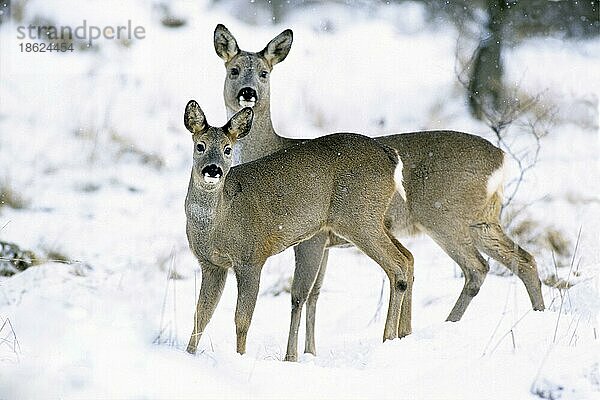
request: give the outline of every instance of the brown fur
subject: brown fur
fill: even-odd
[[[397,150],[404,164],[406,202],[396,194],[386,217],[386,224],[395,235],[409,235],[424,232],[437,242],[460,267],[465,275],[464,288],[447,319],[451,321],[459,321],[484,280],[489,267],[480,252],[486,253],[513,270],[516,264],[535,310],[544,310],[541,286],[534,258],[505,235],[499,224],[500,192],[487,196],[487,183],[492,173],[502,166],[503,152],[487,141],[477,136],[455,131],[426,131],[378,137],[377,141]],[[232,45],[239,50],[226,57],[218,51],[228,71],[234,67],[243,68],[244,73],[234,80],[228,72],[224,87],[225,105],[230,116],[240,109],[236,95],[243,87],[252,87],[259,95],[254,107],[255,117],[251,135],[241,141],[237,161],[248,162],[276,151],[295,145],[299,140],[278,136],[271,122],[269,80],[258,77],[266,64],[264,57],[269,45],[262,52],[254,53],[240,50],[234,37],[222,24],[215,28],[215,39]],[[317,299],[324,275],[328,254],[327,245],[345,243],[339,237],[328,240],[313,238],[295,246],[296,265],[292,287],[292,321],[299,320],[303,304],[308,300],[305,352],[315,354],[314,325]],[[411,332],[411,280],[403,304],[398,336],[404,336]],[[292,44],[292,31],[286,30],[276,37],[278,61],[282,61],[289,52]],[[297,332],[290,330],[286,359],[296,360]],[[471,226],[486,226],[495,228],[482,230]],[[274,64],[268,66],[269,73]]]
[[[186,108],[185,125],[192,132],[195,146],[193,167],[186,199],[187,233],[190,248],[201,264],[203,277],[193,331],[187,350],[194,353],[201,334],[209,320],[220,297],[226,276],[222,271],[233,267],[238,283],[238,301],[236,311],[237,352],[244,353],[247,333],[256,301],[261,270],[267,258],[311,237],[334,234],[354,244],[382,267],[390,279],[391,295],[383,340],[396,338],[403,296],[412,277],[412,255],[393,238],[384,224],[385,213],[396,191],[394,172],[399,158],[388,148],[365,136],[354,134],[335,134],[304,142],[249,163],[231,167],[231,156],[224,151],[250,131],[252,111],[246,108],[235,114],[223,128],[210,127],[196,102],[191,101]],[[205,179],[208,171],[222,171],[222,176],[217,182]]]

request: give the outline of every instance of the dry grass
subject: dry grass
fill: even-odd
[[[168,264],[168,268],[166,272],[166,277],[165,288],[161,310],[159,330],[153,342],[155,344],[166,344],[172,347],[176,347],[179,345],[177,337],[178,336],[177,315],[177,281],[180,277],[177,271],[176,251],[174,247],[168,259],[165,258],[164,264]],[[167,310],[167,306],[169,302],[170,297],[173,309]],[[161,270],[165,265],[161,265]]]
[[[159,156],[153,153],[146,152],[138,147],[131,141],[115,132],[111,133],[111,140],[119,146],[119,148],[116,155],[120,158],[126,155],[132,155],[138,158],[142,164],[150,166],[158,170],[164,167],[164,160]]]
[[[542,282],[547,286],[552,287],[556,289],[562,290],[569,289],[576,284],[568,279],[571,277],[564,278],[560,278],[554,273],[546,277]],[[572,275],[575,277],[579,276],[579,272],[576,272]]]
[[[164,160],[161,156],[154,153],[143,150],[131,140],[118,132],[106,122],[98,127],[88,126],[77,128],[72,133],[77,137],[92,142],[93,146],[90,156],[90,161],[94,162],[100,149],[110,148],[116,160],[120,160],[124,158],[135,159],[142,164],[153,168],[159,170],[163,168],[165,164]],[[110,119],[108,116],[111,112],[107,111],[106,121]]]
[[[161,20],[162,25],[163,25],[170,28],[178,28],[183,26],[186,25],[186,20],[181,18],[169,15],[168,16],[164,16]]]
[[[173,13],[171,9],[166,3],[163,3],[158,6],[162,15],[161,20],[162,25],[168,28],[179,28],[186,25],[187,21],[185,18],[178,16]]]
[[[171,253],[165,256],[158,258],[157,263],[160,270],[167,273],[167,280],[181,280],[185,278],[185,276],[178,272],[174,267],[173,262],[174,258],[180,253],[186,249],[185,247],[181,247],[183,248],[173,249]]]
[[[282,274],[279,278],[273,285],[266,289],[264,293],[273,296],[278,296],[283,294],[287,294],[291,293],[291,290],[293,278],[292,276],[288,276],[288,274]]]
[[[513,220],[513,216],[508,213],[504,219],[515,222],[511,225],[508,225],[507,234],[517,243],[529,252],[533,254],[553,254],[553,260],[559,269],[569,267],[573,252],[573,245],[565,233],[553,227],[536,220],[529,218],[522,219],[517,222],[517,218]],[[547,277],[543,282],[550,287],[561,287],[562,284],[552,279],[552,275],[556,273],[549,268],[543,269],[542,264],[538,263],[538,268],[542,271],[542,275]],[[512,272],[495,261],[490,259],[490,273],[500,276],[511,276]]]
[[[564,233],[550,226],[544,226],[541,222],[526,218],[510,228],[509,232],[511,237],[516,238],[519,243],[526,247],[532,247],[549,250],[560,259],[565,258],[570,259],[571,254],[572,244]],[[560,264],[559,267],[565,266]]]
[[[21,249],[17,244],[0,241],[0,276],[11,276],[24,270],[32,266],[39,264],[41,260],[31,251]]]
[[[48,250],[45,257],[46,261],[56,262],[68,264],[72,262],[72,260],[66,255],[60,251],[58,250]]]
[[[28,203],[25,199],[12,188],[9,184],[5,182],[6,183],[0,183],[0,209],[6,206],[15,209],[23,209],[27,207]]]
[[[598,130],[598,98],[594,96],[589,96],[568,100],[558,92],[549,87],[540,95],[534,96],[520,89],[514,89],[512,95],[519,99],[524,104],[532,104],[528,111],[535,120],[544,123],[551,125],[562,126],[568,124],[573,124],[586,131],[595,132]],[[557,112],[559,110],[569,108],[569,112]]]
[[[27,4],[27,0],[12,0],[12,2],[10,2],[10,11],[12,19],[16,22],[22,22],[24,18],[25,14],[25,9]]]
[[[11,354],[11,357],[7,357],[5,352],[3,352],[3,356],[0,361],[13,361],[18,362],[21,351],[20,344],[15,331],[14,327],[9,318],[4,319],[3,317],[0,317],[0,348],[8,349]]]

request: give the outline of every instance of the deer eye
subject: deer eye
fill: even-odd
[[[230,72],[231,76],[238,76],[240,71],[239,70],[237,67],[232,67],[234,68],[231,68]]]
[[[205,151],[206,147],[204,143],[198,143],[196,146],[197,151],[201,153],[203,153]]]
[[[264,70],[260,72],[259,76],[264,79],[268,77],[268,71]]]
[[[224,154],[228,156],[231,155],[232,149],[230,146],[225,146],[224,150]]]

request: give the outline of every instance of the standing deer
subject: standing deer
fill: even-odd
[[[534,310],[545,310],[535,259],[506,235],[500,225],[499,216],[501,205],[505,157],[501,150],[480,137],[455,131],[426,131],[378,137],[374,139],[397,150],[404,163],[404,185],[407,199],[395,195],[385,221],[397,235],[426,233],[460,266],[465,278],[464,287],[446,320],[458,322],[481,287],[489,268],[481,253],[487,254],[507,267],[521,279],[527,290]],[[236,161],[247,162],[296,144],[298,140],[278,136],[271,123],[269,77],[274,65],[284,60],[290,51],[293,38],[291,30],[286,30],[269,42],[263,50],[257,53],[240,50],[235,39],[225,26],[219,24],[214,31],[215,52],[225,61],[226,73],[224,88],[225,103],[229,117],[245,106],[252,106],[256,117],[250,135],[240,141]],[[297,329],[303,304],[307,303],[305,352],[315,354],[314,330],[316,306],[326,267],[328,255],[327,247],[342,242],[338,238],[317,235],[294,248],[296,265],[292,287],[292,317],[286,359],[297,360]],[[404,299],[398,336],[402,337],[410,333],[411,280]]]
[[[384,224],[385,213],[396,191],[404,193],[402,185],[402,163],[394,150],[367,137],[355,134],[335,134],[298,144],[258,160],[231,168],[233,146],[251,131],[253,109],[245,108],[237,113],[221,128],[211,127],[197,103],[192,100],[185,106],[184,125],[193,134],[194,150],[192,171],[185,203],[188,242],[202,269],[202,281],[194,321],[194,327],[187,349],[191,353],[195,352],[201,335],[212,315],[223,290],[229,267],[234,269],[238,291],[235,319],[238,353],[244,354],[246,346],[246,337],[257,299],[261,270],[267,258],[314,236],[333,234],[343,238],[357,247],[381,266],[390,280],[390,299],[383,340],[396,338],[402,301],[412,275],[413,256],[392,235]]]

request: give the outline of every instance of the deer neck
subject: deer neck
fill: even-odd
[[[238,141],[234,149],[234,160],[235,164],[247,163],[271,154],[275,152],[283,147],[283,139],[274,131],[270,113],[270,108],[268,107],[263,111],[254,109],[255,113],[251,129],[248,135]],[[237,110],[227,108],[228,118],[230,118],[235,114]]]
[[[192,173],[185,204],[187,223],[187,235],[191,250],[197,258],[228,269],[232,265],[229,256],[230,243],[228,240],[231,235],[228,214],[223,191],[224,181],[221,187],[213,191],[206,191],[194,183],[194,173]]]
[[[197,233],[207,233],[213,230],[215,224],[218,223],[218,211],[223,200],[223,188],[212,191],[203,190],[195,181],[194,173],[192,172],[185,203],[185,208],[188,224]],[[205,234],[200,237],[208,238],[209,234]]]

